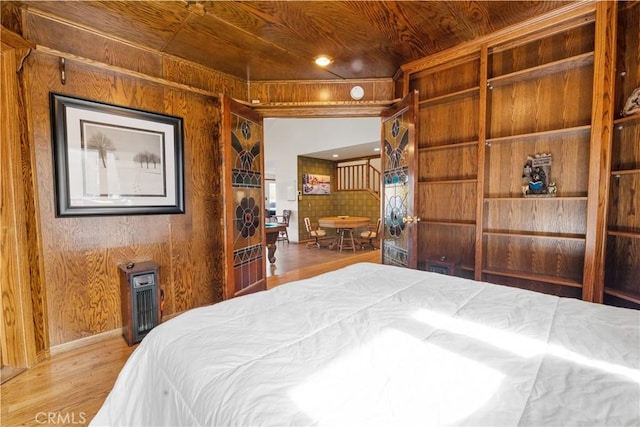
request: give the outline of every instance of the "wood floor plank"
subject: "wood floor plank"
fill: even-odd
[[[370,249],[353,252],[341,252],[324,248],[318,249],[314,247],[307,248],[305,244],[279,244],[276,253],[276,263],[275,267],[268,266],[267,285],[269,289],[280,284],[303,279],[350,265],[357,262],[367,262],[380,263],[380,251]]]
[[[81,347],[54,354],[48,359],[5,382],[0,388],[0,426],[72,425],[87,425],[100,408],[113,385],[120,370],[136,346],[129,347],[121,336],[112,334],[99,341],[91,341]],[[276,264],[267,267],[267,287],[272,288],[281,284],[310,277],[358,262],[380,262],[380,251],[368,249],[355,252],[341,252],[324,248],[307,248],[305,244],[278,242],[276,253]]]

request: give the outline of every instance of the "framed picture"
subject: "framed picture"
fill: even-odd
[[[159,214],[175,214],[184,213],[184,191],[183,122],[182,118],[148,112],[50,93],[56,208],[56,216]]]
[[[309,174],[303,174],[303,195],[326,195],[330,194],[330,176],[325,175]]]

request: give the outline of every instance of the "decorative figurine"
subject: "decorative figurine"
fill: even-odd
[[[522,176],[525,180],[525,184],[520,189],[525,197],[555,196],[557,191],[556,183],[549,181],[550,171],[550,167],[552,163],[552,157],[550,153],[540,153],[533,156],[528,156],[527,161],[524,166]]]
[[[632,93],[626,102],[622,112],[622,116],[627,116],[640,113],[640,87],[637,87]]]

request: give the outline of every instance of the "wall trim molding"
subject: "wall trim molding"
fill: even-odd
[[[82,338],[54,346],[50,347],[50,355],[51,357],[74,350],[88,346],[95,343],[115,338],[122,335],[122,328],[118,328],[113,330]]]

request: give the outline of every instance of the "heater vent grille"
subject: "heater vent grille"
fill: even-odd
[[[158,276],[159,272],[159,266],[151,261],[142,263],[121,266],[121,280],[123,327],[123,334],[130,345],[140,342],[161,320],[160,309],[160,293]]]

